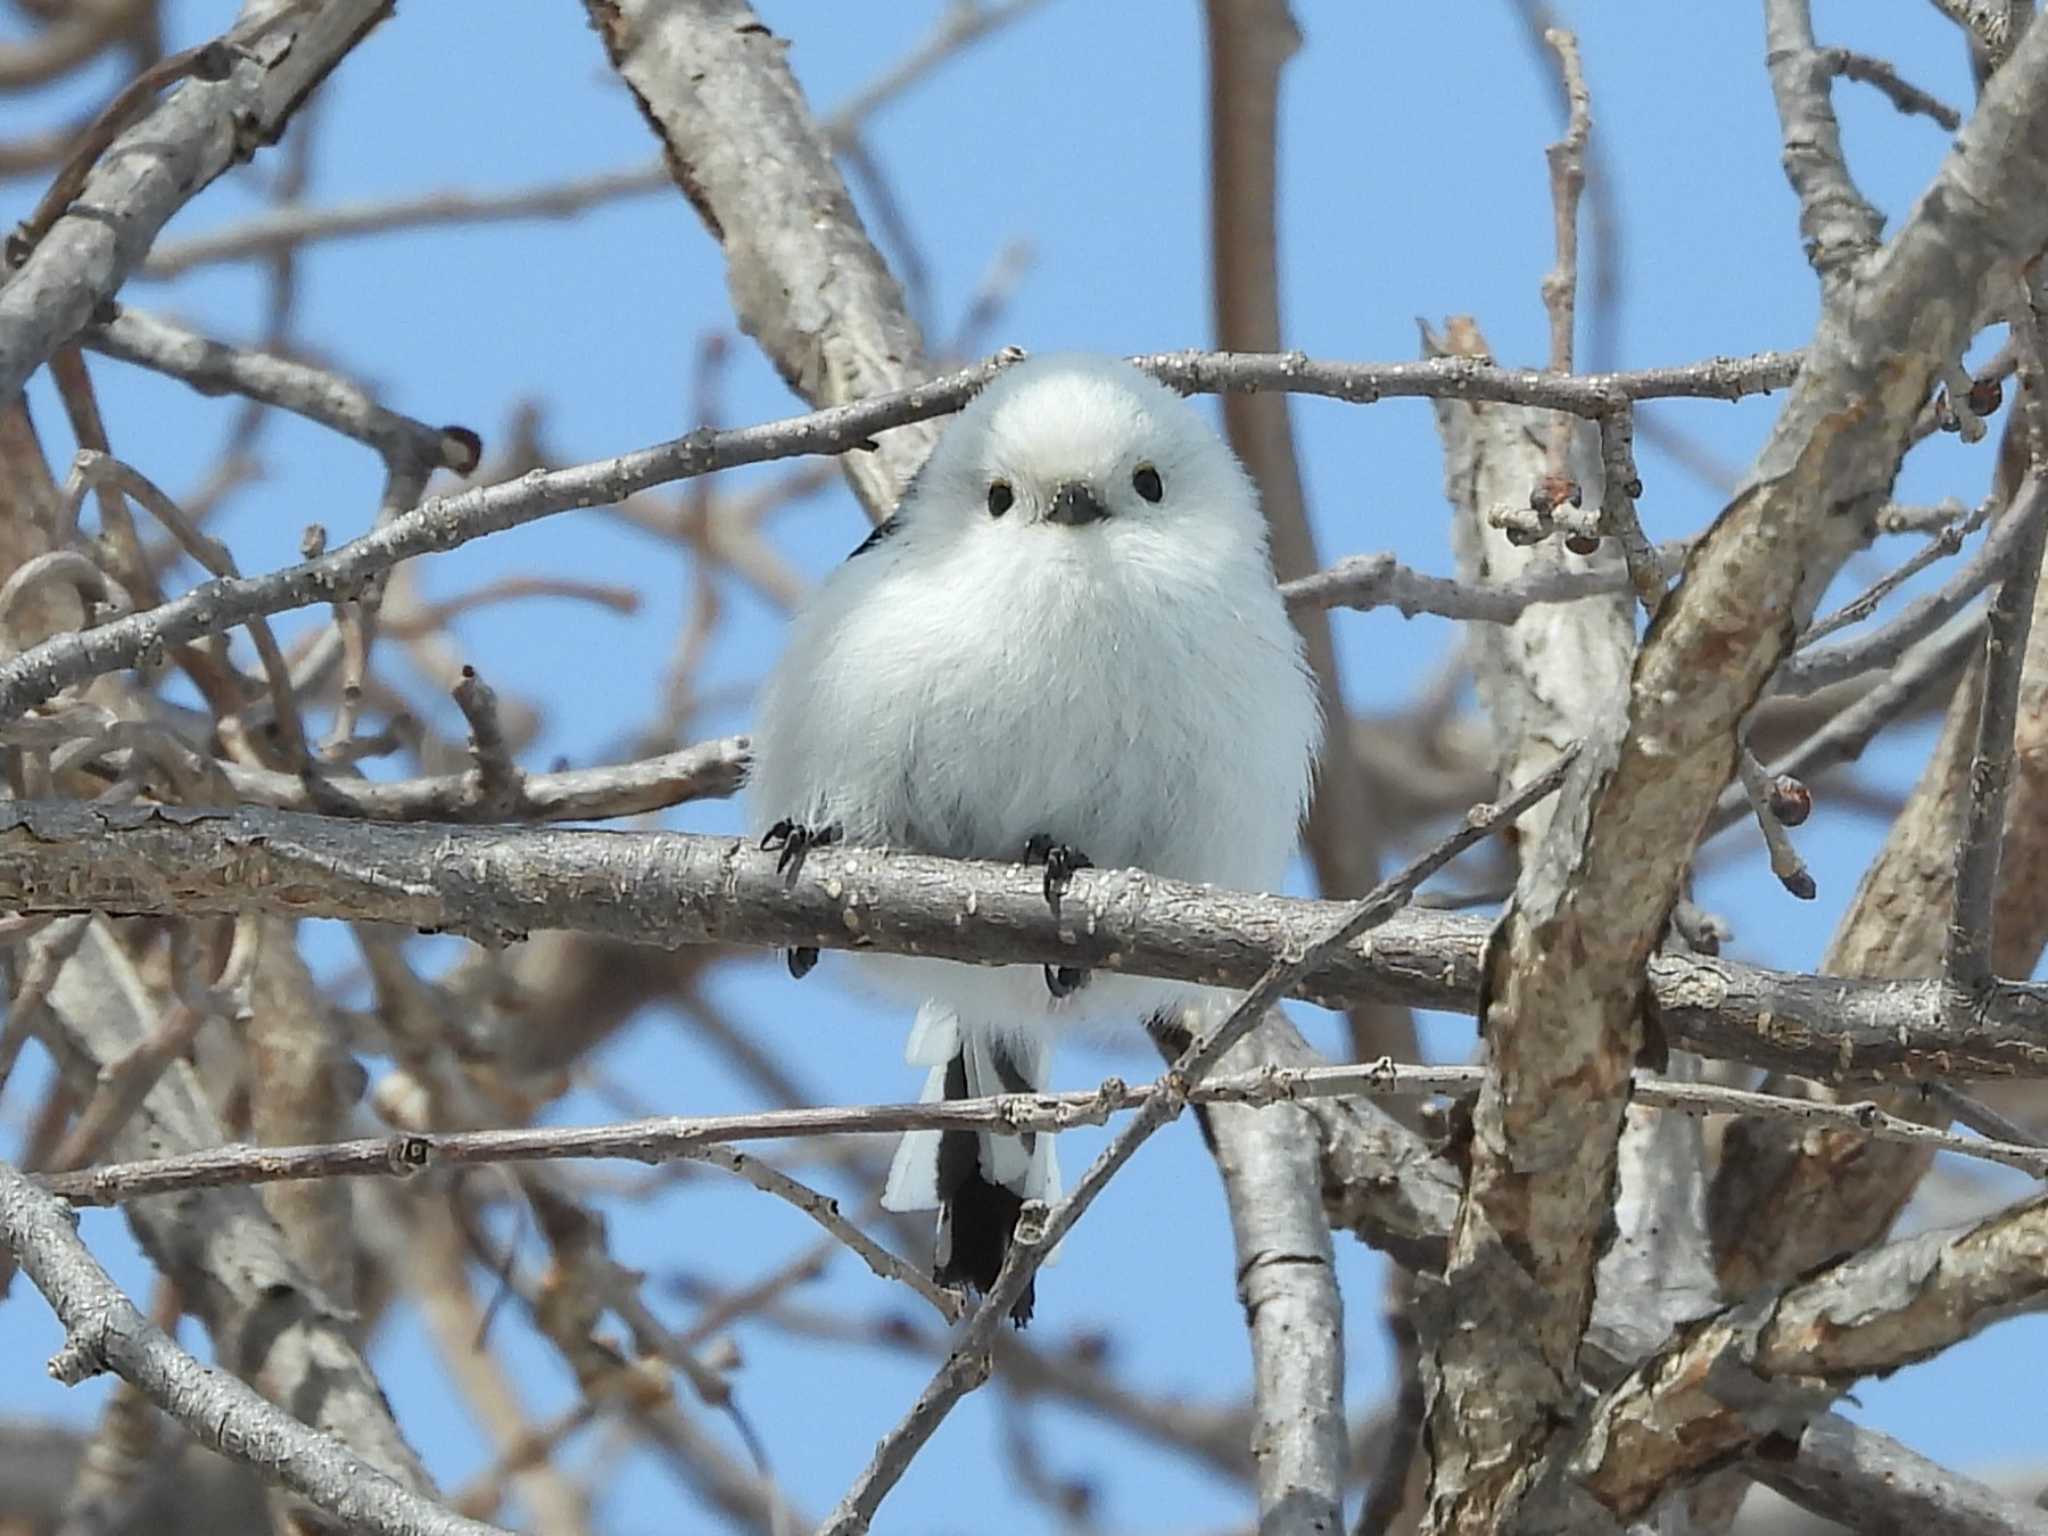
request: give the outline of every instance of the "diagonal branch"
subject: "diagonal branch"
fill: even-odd
[[[207,1447],[252,1467],[265,1477],[308,1498],[349,1530],[388,1536],[507,1536],[501,1528],[453,1514],[420,1496],[262,1398],[232,1374],[207,1368],[182,1350],[124,1297],[74,1232],[71,1212],[0,1162],[0,1240],[50,1303],[66,1330],[66,1344],[50,1365],[50,1373],[71,1386],[106,1369],[133,1383]]]
[[[1633,1520],[1667,1492],[1777,1433],[1796,1433],[1818,1406],[1866,1375],[1883,1374],[1931,1355],[2020,1310],[2038,1307],[2048,1284],[2048,1197],[2036,1197],[1965,1229],[1930,1232],[1851,1256],[1775,1293],[1764,1293],[1694,1324],[1668,1349],[1638,1367],[1598,1400],[1568,1456],[1572,1477],[1565,1499],[1589,1496],[1614,1517]]]
[[[1912,1530],[1926,1536],[2048,1536],[2048,1511],[2021,1502],[1969,1477],[1942,1467],[1885,1435],[1830,1413],[1813,1420],[1798,1438],[1796,1457],[1787,1458],[1782,1440],[1746,1462],[1756,1478],[1789,1499],[1849,1530]]]
[[[1575,754],[1566,753],[1556,765],[1495,805],[1474,806],[1456,830],[1356,902],[1343,907],[1341,917],[1303,948],[1281,953],[1213,1029],[1190,1041],[1133,1119],[1096,1158],[1070,1195],[1048,1213],[1036,1202],[1027,1203],[1000,1271],[952,1352],[904,1419],[885,1439],[823,1528],[831,1536],[857,1536],[954,1404],[987,1379],[994,1339],[1037,1269],[1108,1183],[1153,1134],[1180,1115],[1190,1096],[1300,978],[1361,935],[1386,923],[1436,869],[1556,790]],[[1338,1518],[1337,1500],[1343,1471],[1340,1325],[1334,1314],[1315,1318],[1332,1336],[1290,1343],[1253,1327],[1254,1350],[1284,1350],[1298,1359],[1258,1362],[1258,1421],[1267,1429],[1284,1413],[1291,1421],[1285,1430],[1310,1439],[1310,1445],[1277,1445],[1266,1438],[1254,1447],[1256,1458],[1278,1469],[1260,1471],[1261,1528],[1273,1530],[1331,1531]],[[1333,1286],[1323,1308],[1337,1312]],[[1320,1255],[1328,1273],[1327,1230]]]

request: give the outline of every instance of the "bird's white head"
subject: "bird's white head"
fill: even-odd
[[[969,537],[979,544],[1007,543],[1014,552],[1088,560],[1094,551],[1109,559],[1142,558],[1146,549],[1177,546],[1184,556],[1200,545],[1264,555],[1265,529],[1252,485],[1233,454],[1195,407],[1171,389],[1118,359],[1067,353],[1030,358],[1001,375],[960,413],[936,447],[904,509],[920,542]]]

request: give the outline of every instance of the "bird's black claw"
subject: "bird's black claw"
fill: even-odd
[[[784,953],[789,972],[793,979],[802,980],[815,967],[819,959],[819,950],[814,947],[792,947]]]
[[[760,840],[762,850],[779,851],[777,870],[793,882],[797,877],[809,852],[815,848],[825,847],[837,842],[843,833],[835,823],[814,829],[787,817],[772,825]]]
[[[1048,965],[1043,967],[1046,984],[1051,995],[1056,999],[1064,999],[1088,984],[1091,974],[1086,968]]]
[[[1062,899],[1074,873],[1079,870],[1093,867],[1092,862],[1084,853],[1067,845],[1054,842],[1049,835],[1041,833],[1028,838],[1024,849],[1023,862],[1028,866],[1043,866],[1045,870],[1043,888],[1045,900],[1056,917],[1059,913]],[[1055,995],[1064,995],[1055,989]]]

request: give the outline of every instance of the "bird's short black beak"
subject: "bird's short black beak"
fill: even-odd
[[[1058,486],[1046,515],[1046,520],[1059,524],[1078,527],[1106,518],[1109,514],[1088,485],[1069,482]]]

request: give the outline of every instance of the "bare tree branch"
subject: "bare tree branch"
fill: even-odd
[[[474,443],[383,408],[360,386],[331,372],[300,361],[210,340],[168,319],[124,305],[110,318],[95,322],[81,336],[84,345],[100,353],[183,381],[202,394],[234,393],[291,412],[374,448],[387,462],[426,471],[445,467],[464,474],[475,468]]]
[[[737,792],[750,762],[746,737],[728,737],[637,761],[590,768],[522,775],[517,799],[503,817],[488,814],[474,771],[386,781],[307,774],[297,775],[226,761],[219,765],[236,798],[243,803],[389,822],[427,821],[466,822],[491,820],[576,821],[635,816],[699,799],[727,797]]]
[[[138,662],[156,651],[296,606],[345,600],[398,563],[567,510],[615,502],[644,489],[746,464],[810,453],[841,453],[866,447],[872,435],[957,409],[1018,353],[1006,352],[972,368],[909,389],[775,423],[725,431],[701,431],[619,457],[479,488],[431,501],[383,520],[377,529],[329,553],[263,576],[210,583],[154,609],[77,633],[59,635],[0,666],[0,720],[10,719],[67,687]],[[1586,378],[1567,380],[1447,359],[1443,364],[1309,365],[1304,359],[1177,354],[1136,360],[1185,389],[1298,387],[1364,400],[1401,395],[1503,400],[1598,415],[1635,391],[1656,392],[1698,387],[1707,378],[1752,377],[1746,366],[1729,376],[1718,364],[1607,378],[1590,398],[1582,391]]]
[[[1893,66],[1884,60],[1843,48],[1831,47],[1818,50],[1820,61],[1832,74],[1874,86],[1902,113],[1924,115],[1952,133],[1961,127],[1962,115],[1944,102],[1904,80]]]
[[[1289,607],[1340,607],[1363,611],[1391,605],[1407,617],[1426,613],[1446,618],[1511,625],[1537,605],[1578,603],[1584,599],[1631,592],[1633,584],[1625,568],[1592,562],[1580,566],[1562,561],[1537,565],[1519,576],[1481,583],[1453,580],[1415,571],[1398,563],[1390,553],[1344,558],[1328,569],[1282,584]],[[1666,571],[1676,569],[1677,555],[1663,562]]]
[[[50,1365],[51,1374],[70,1385],[109,1369],[135,1385],[206,1445],[307,1498],[351,1529],[387,1536],[506,1536],[500,1528],[458,1516],[430,1502],[264,1400],[230,1373],[208,1369],[176,1346],[120,1293],[74,1233],[69,1211],[0,1163],[0,1239],[50,1303],[66,1329],[66,1345]]]
[[[997,360],[936,383],[774,425],[723,432],[702,431],[610,460],[477,489],[425,503],[328,554],[262,577],[212,582],[145,614],[53,639],[0,667],[0,719],[11,718],[67,686],[139,662],[156,650],[292,607],[347,599],[401,561],[448,548],[558,512],[617,501],[639,490],[741,464],[815,451],[839,452],[863,445],[871,434],[957,408],[1014,355],[999,354]]]
[[[1547,371],[1496,367],[1485,355],[1464,354],[1416,362],[1378,364],[1312,359],[1302,353],[1208,352],[1191,350],[1139,355],[1130,361],[1184,393],[1307,393],[1364,405],[1397,398],[1485,401],[1563,411],[1597,421],[1620,402],[1677,398],[1733,401],[1790,387],[1801,376],[1805,353],[1766,352],[1744,357],[1721,357],[1693,364],[1622,372],[1560,376]]]
[[[262,214],[217,232],[164,243],[152,250],[137,276],[145,279],[167,280],[204,265],[269,258],[279,251],[321,241],[448,224],[477,224],[509,220],[570,218],[600,204],[670,189],[674,183],[665,165],[653,164],[642,168],[594,174],[569,181],[496,194],[475,194],[452,190],[403,199],[315,208],[289,207]]]
[[[143,1249],[208,1329],[219,1361],[275,1401],[301,1406],[315,1429],[332,1435],[365,1461],[424,1496],[432,1484],[394,1420],[388,1403],[350,1335],[348,1320],[291,1254],[285,1239],[252,1190],[193,1190],[128,1206],[129,1220]],[[77,955],[58,972],[50,994],[50,1022],[40,1033],[68,1083],[87,1091],[146,1035],[157,1004],[108,923],[96,918],[86,929]],[[123,1159],[221,1145],[225,1133],[193,1067],[180,1060],[161,1073],[136,1113],[113,1133],[111,1155]]]

